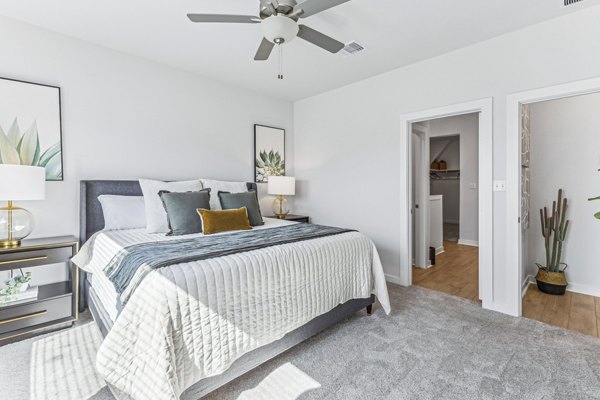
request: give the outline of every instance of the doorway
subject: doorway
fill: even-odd
[[[479,135],[479,113],[470,113],[433,119],[412,124],[412,141],[413,235],[413,284],[479,302],[478,218],[479,219],[478,183],[479,157],[478,149]]]
[[[422,245],[415,246],[415,252],[413,252],[414,233],[418,225],[421,230],[419,236],[423,237],[423,229],[428,229],[430,215],[428,207],[421,207],[426,193],[429,202],[430,185],[423,185],[424,190],[418,190],[416,185],[413,185],[413,166],[414,160],[413,143],[415,139],[413,135],[413,128],[415,124],[443,118],[478,113],[478,124],[479,140],[477,146],[478,154],[487,155],[478,159],[478,177],[475,181],[479,195],[475,205],[478,209],[478,247],[471,246],[471,250],[476,252],[480,268],[478,272],[478,296],[484,308],[495,309],[493,293],[493,263],[492,240],[493,222],[492,209],[493,169],[492,158],[488,156],[492,153],[492,98],[480,100],[403,115],[401,119],[401,141],[402,145],[401,154],[407,162],[402,166],[403,172],[401,186],[407,188],[406,198],[401,198],[401,206],[405,205],[406,214],[401,215],[401,225],[407,228],[401,232],[401,239],[402,256],[398,278],[388,279],[406,286],[413,285],[413,262],[415,258],[417,248],[423,249]],[[431,166],[429,160],[426,164],[422,160],[414,165],[425,165],[424,169],[429,177]],[[419,213],[415,213],[415,190],[420,194]],[[428,140],[425,146],[431,147]],[[422,149],[419,154],[423,153]]]
[[[595,280],[596,273],[585,277],[586,260],[592,260],[595,256],[585,256],[585,249],[595,246],[582,243],[582,239],[595,234],[588,232],[597,228],[587,217],[580,218],[579,213],[587,208],[593,209],[593,204],[589,203],[583,193],[593,189],[591,185],[597,172],[598,162],[594,140],[598,137],[595,132],[590,136],[593,140],[583,140],[582,131],[570,124],[561,128],[567,138],[567,143],[554,151],[559,151],[561,161],[570,154],[577,153],[572,163],[564,164],[571,168],[578,168],[567,177],[551,172],[555,166],[551,164],[546,165],[545,155],[536,157],[534,153],[547,144],[553,146],[560,141],[555,139],[531,144],[531,150],[534,158],[531,162],[530,179],[524,179],[523,155],[528,149],[523,136],[523,115],[530,112],[537,113],[533,108],[556,106],[557,111],[551,117],[558,118],[554,125],[542,126],[539,121],[546,121],[551,118],[540,118],[531,136],[551,135],[558,126],[556,122],[562,123],[570,104],[583,100],[585,96],[600,93],[600,77],[510,95],[507,103],[508,110],[507,121],[508,168],[507,185],[508,191],[507,248],[519,249],[508,256],[507,272],[517,279],[511,280],[510,297],[514,302],[511,306],[515,315],[526,315],[532,318],[571,329],[571,317],[577,317],[576,330],[594,335],[594,318],[591,312],[587,318],[581,318],[587,311],[594,310],[594,302],[600,314],[599,284]],[[533,270],[530,261],[542,258],[538,253],[540,247],[533,242],[538,241],[540,219],[538,207],[551,205],[550,186],[564,186],[565,194],[570,200],[569,218],[572,222],[571,237],[567,237],[565,260],[577,266],[577,270],[573,269],[568,289],[573,290],[572,294],[549,300],[531,286]],[[572,298],[563,312],[546,313],[546,308],[556,308],[568,299]],[[574,152],[569,146],[575,143],[585,143],[584,147]],[[543,179],[535,178],[537,169],[544,168]],[[532,315],[531,304],[535,304],[539,315]],[[584,109],[579,105],[575,109],[579,114]],[[555,320],[549,316],[561,316],[562,320]],[[586,118],[593,113],[583,114],[578,118]],[[580,307],[576,313],[572,312],[575,306]],[[599,321],[595,321],[596,335]],[[523,309],[525,300],[530,303]],[[567,281],[570,274],[567,270]]]
[[[507,278],[507,297],[506,304],[502,311],[517,316],[521,316],[523,312],[523,296],[530,281],[524,261],[525,256],[523,243],[524,239],[523,229],[526,222],[525,216],[527,211],[522,204],[524,197],[522,181],[523,168],[522,155],[523,148],[522,141],[522,118],[523,106],[546,101],[573,97],[600,92],[600,78],[585,80],[517,93],[509,96],[507,100],[507,193],[506,248],[517,250],[507,252],[505,271]],[[535,218],[535,214],[531,212],[531,219]]]

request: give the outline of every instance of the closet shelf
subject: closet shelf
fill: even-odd
[[[430,179],[433,180],[460,180],[460,170],[439,170],[431,169],[430,172]]]

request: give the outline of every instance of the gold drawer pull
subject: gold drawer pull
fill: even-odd
[[[43,311],[27,314],[21,316],[3,320],[0,320],[0,325],[3,324],[14,322],[21,320],[37,317],[43,315],[47,313],[47,310],[43,310]]]
[[[45,255],[43,256],[33,257],[20,259],[4,261],[0,262],[0,265],[4,265],[9,264],[24,262],[33,261],[43,260],[48,258],[49,257]]]

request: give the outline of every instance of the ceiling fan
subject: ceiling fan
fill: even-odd
[[[298,23],[299,19],[309,17],[323,11],[349,1],[350,0],[307,0],[299,4],[294,0],[260,0],[259,16],[238,15],[202,14],[187,14],[188,18],[193,22],[200,23],[236,23],[261,24],[264,37],[253,60],[267,60],[276,44],[280,45],[291,42],[296,36],[332,53],[337,53],[345,47],[344,43],[338,41],[305,25]]]

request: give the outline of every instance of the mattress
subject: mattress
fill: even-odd
[[[111,231],[111,235],[110,239],[101,235],[97,235],[93,238],[103,243],[98,243],[93,246],[93,251],[103,253],[100,257],[92,257],[92,259],[100,261],[88,265],[89,271],[88,280],[93,289],[98,300],[113,324],[115,322],[123,307],[113,284],[103,272],[104,261],[112,257],[112,250],[116,246],[120,248],[139,243],[181,239],[182,238],[197,236],[205,236],[202,234],[180,236],[166,236],[163,234],[149,234],[143,229],[129,229],[120,231]],[[271,218],[264,218],[265,225],[255,227],[252,229],[267,229],[287,225],[296,224],[297,222],[283,220]],[[82,263],[82,254],[73,259],[75,263],[79,262]],[[226,235],[234,232],[224,232],[219,235]]]

